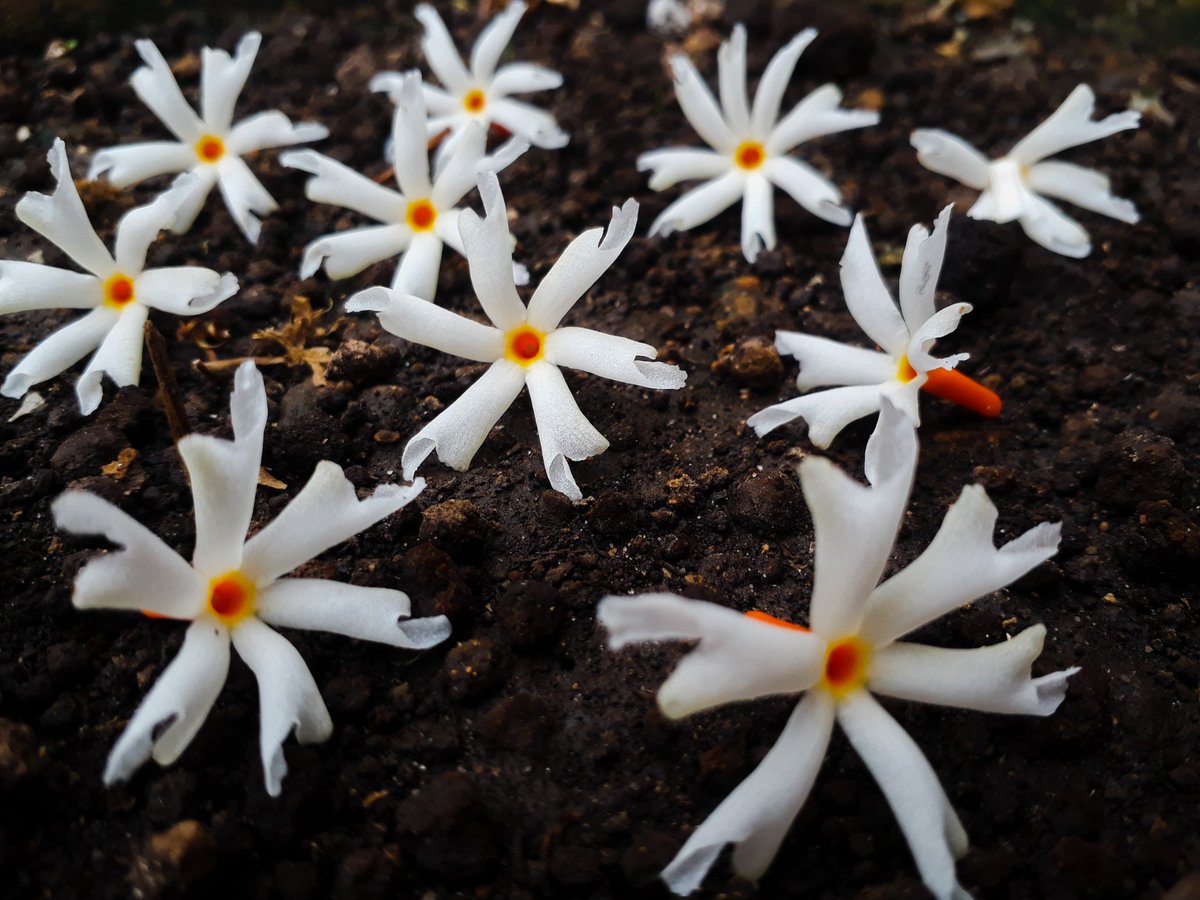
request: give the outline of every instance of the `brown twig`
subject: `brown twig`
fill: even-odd
[[[151,321],[147,320],[144,327],[144,339],[147,352],[159,387],[158,398],[162,404],[172,438],[177,443],[185,436],[190,433],[191,429],[181,395],[167,356],[165,342],[161,333]]]

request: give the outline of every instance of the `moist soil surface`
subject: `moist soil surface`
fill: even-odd
[[[0,403],[0,609],[0,895],[19,897],[665,897],[655,873],[773,744],[794,702],[784,697],[737,704],[671,723],[656,710],[654,693],[686,648],[676,645],[608,652],[593,612],[603,594],[665,590],[805,622],[812,577],[812,527],[794,469],[813,449],[800,422],[759,440],[743,423],[753,411],[795,395],[795,363],[769,349],[777,327],[862,342],[841,295],[837,266],[848,234],[775,195],[779,246],[750,267],[740,253],[737,209],[689,233],[651,240],[647,226],[680,189],[654,194],[634,166],[639,151],[697,141],[674,101],[662,41],[645,32],[640,1],[534,8],[519,28],[513,52],[566,73],[564,88],[532,98],[551,107],[572,139],[562,152],[532,150],[502,175],[518,251],[537,283],[569,241],[631,195],[643,205],[638,236],[567,320],[649,342],[690,373],[686,389],[657,393],[569,373],[580,406],[613,445],[603,456],[572,466],[586,499],[576,505],[548,488],[528,399],[518,399],[463,474],[427,461],[428,490],[408,508],[298,570],[303,574],[406,590],[418,615],[446,613],[455,625],[449,642],[420,655],[320,633],[289,632],[320,685],[336,725],[327,744],[288,747],[283,797],[266,796],[259,759],[257,688],[236,657],[225,688],[195,741],[170,769],[148,764],[127,784],[106,789],[100,778],[109,749],[184,637],[181,624],[71,607],[71,579],[105,544],[56,534],[48,505],[66,487],[96,491],[191,555],[192,501],[148,363],[139,386],[112,390],[92,418],[78,415],[71,372],[40,387],[46,405],[11,422],[17,401]],[[922,18],[925,7],[836,8],[831,4],[740,2],[689,39],[704,74],[715,75],[715,39],[739,18],[749,26],[751,84],[774,51],[804,26],[822,31],[802,60],[788,100],[832,79],[845,88],[847,105],[880,108],[882,125],[804,144],[797,154],[831,175],[867,219],[873,246],[894,284],[907,228],[956,203],[939,299],[975,305],[943,350],[973,354],[963,369],[1004,396],[1003,415],[989,420],[925,396],[917,484],[889,572],[925,548],[964,483],[983,483],[999,508],[999,542],[1044,521],[1062,520],[1061,552],[1022,580],[920,630],[918,640],[951,648],[991,644],[1039,622],[1049,631],[1035,674],[1079,665],[1065,702],[1051,718],[1007,717],[885,700],[930,760],[973,840],[959,878],[978,897],[1196,897],[1200,891],[1200,621],[1194,575],[1200,556],[1197,455],[1200,300],[1193,264],[1200,240],[1195,151],[1200,135],[1200,52],[1139,55],[1095,37],[1042,35],[988,7]],[[342,282],[297,277],[305,242],[364,220],[303,199],[304,178],[266,151],[250,161],[281,205],[251,248],[214,194],[191,233],[158,240],[151,264],[204,264],[240,277],[240,294],[196,321],[154,314],[192,429],[227,436],[232,370],[197,363],[283,353],[255,332],[286,327],[305,300],[324,314],[303,344],[333,353],[323,386],[306,365],[263,365],[271,408],[254,527],[271,519],[324,458],[338,462],[361,491],[398,478],[404,442],[478,377],[483,367],[388,336],[370,316],[343,316],[343,299],[392,275],[389,262]],[[77,178],[96,148],[168,136],[129,88],[136,36],[155,39],[194,101],[201,46],[231,47],[250,26],[266,35],[238,114],[273,108],[329,126],[321,150],[382,180],[390,104],[366,88],[374,71],[420,66],[416,24],[404,4],[217,21],[186,13],[138,33],[101,34],[0,59],[0,257],[71,264],[12,213],[23,192],[53,188],[44,156],[54,136],[66,139]],[[976,193],[921,168],[907,140],[913,126],[945,127],[998,156],[1085,80],[1096,89],[1101,115],[1158,96],[1141,129],[1066,154],[1105,173],[1143,212],[1136,227],[1077,210],[1096,247],[1083,261],[1049,254],[1012,226],[965,219]],[[903,837],[879,790],[844,738],[836,734],[816,787],[758,887],[734,877],[725,854],[705,882],[703,896],[925,897]],[[75,312],[53,311],[0,318],[3,371]],[[80,181],[86,206],[106,238],[121,212],[154,196],[166,178],[127,191]],[[478,315],[464,260],[447,252],[437,302]],[[869,421],[843,431],[827,455],[860,478]],[[443,10],[461,47],[479,32],[475,12]]]

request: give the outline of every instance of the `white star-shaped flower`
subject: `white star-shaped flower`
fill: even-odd
[[[513,0],[484,28],[472,49],[469,70],[463,63],[447,27],[432,5],[420,4],[414,13],[425,29],[421,44],[428,65],[443,87],[425,84],[423,89],[429,114],[427,132],[430,139],[450,131],[438,153],[448,152],[473,122],[485,128],[494,124],[540,148],[557,149],[566,146],[570,138],[558,125],[553,115],[528,103],[513,99],[511,95],[560,88],[563,77],[557,72],[536,64],[515,62],[496,67],[526,9],[526,4],[520,0]],[[403,73],[391,71],[377,73],[369,83],[370,90],[388,93],[393,102],[400,103],[404,80]]]
[[[149,530],[104,499],[83,491],[67,491],[52,504],[57,527],[74,534],[99,535],[124,548],[89,563],[75,579],[73,598],[75,607],[140,610],[154,617],[191,621],[182,648],[146,696],[110,754],[104,774],[106,785],[127,779],[150,757],[166,767],[181,755],[200,728],[227,678],[231,643],[258,679],[261,712],[260,745],[267,792],[277,797],[287,770],[282,745],[293,729],[302,744],[327,740],[333,726],[313,677],[294,646],[269,626],[319,630],[411,649],[426,649],[448,638],[451,627],[444,616],[410,620],[410,599],[401,591],[348,585],[330,580],[280,577],[402,508],[420,493],[425,483],[418,478],[409,488],[386,484],[361,501],[337,464],[320,461],[311,479],[277,517],[246,541],[259,475],[267,408],[262,376],[249,361],[237,370],[231,405],[234,441],[190,434],[177,444],[191,480],[196,516],[196,545],[190,565]]]
[[[840,266],[843,291],[850,314],[868,337],[883,349],[883,353],[797,332],[781,331],[776,334],[776,348],[782,353],[796,357],[801,365],[796,383],[801,392],[825,385],[840,385],[768,407],[747,419],[759,437],[799,417],[807,421],[811,443],[824,449],[848,423],[878,411],[885,397],[908,416],[914,426],[919,425],[918,391],[922,389],[988,416],[1000,414],[1001,398],[953,368],[970,356],[964,352],[940,359],[929,354],[935,341],[952,333],[972,306],[960,302],[938,311],[935,304],[935,290],[943,261],[952,206],[947,206],[938,217],[932,236],[922,225],[912,226],[904,252],[899,287],[899,309],[892,298],[875,261],[861,216],[856,219]]]
[[[738,24],[718,53],[720,107],[688,57],[680,53],[671,57],[677,99],[691,126],[714,149],[668,148],[642,154],[637,161],[638,170],[651,170],[650,187],[658,192],[685,180],[704,179],[705,183],[687,191],[660,214],[651,227],[651,236],[686,230],[712,219],[739,199],[743,200],[741,245],[746,259],[753,264],[762,249],[773,249],[776,243],[772,194],[776,185],[812,214],[837,225],[850,225],[852,217],[835,185],[807,164],[788,154],[794,147],[813,138],[877,124],[880,116],[874,111],[840,109],[842,91],[831,83],[812,92],[779,120],[781,101],[799,56],[818,34],[810,28],[796,36],[773,57],[763,74],[751,109],[746,90],[746,31]]]
[[[1099,121],[1092,120],[1096,99],[1090,87],[1081,83],[1048,119],[1019,141],[1008,154],[991,162],[965,140],[939,129],[918,129],[911,134],[911,141],[923,166],[983,192],[968,212],[969,217],[1005,223],[1017,220],[1030,238],[1050,251],[1076,258],[1086,257],[1092,250],[1088,232],[1043,196],[1053,197],[1133,225],[1140,219],[1134,203],[1112,195],[1108,178],[1097,171],[1071,163],[1045,158],[1068,148],[1088,143],[1139,126],[1140,113],[1125,110]]]
[[[426,114],[419,73],[405,74],[397,104],[390,145],[399,192],[383,186],[328,157],[311,150],[292,151],[281,155],[281,164],[313,173],[305,189],[310,200],[349,208],[383,223],[320,237],[306,246],[300,272],[307,279],[323,264],[329,278],[344,279],[383,259],[402,254],[391,285],[396,291],[434,300],[444,244],[463,254],[458,225],[458,203],[475,185],[479,170],[501,171],[530,147],[523,139],[512,139],[491,156],[486,155],[486,133],[478,123],[471,123],[451,151],[441,157],[431,182],[424,125]],[[528,272],[519,264],[513,271],[518,284],[527,283]]]
[[[202,52],[201,87],[201,116],[197,116],[185,100],[167,62],[151,40],[138,40],[135,45],[146,65],[135,71],[130,81],[136,94],[179,140],[131,144],[101,150],[95,155],[88,178],[104,175],[117,187],[126,187],[161,174],[190,171],[200,177],[189,182],[188,197],[172,230],[182,234],[191,228],[214,184],[218,186],[230,213],[247,239],[256,243],[262,226],[257,217],[278,209],[277,204],[241,157],[255,151],[324,139],[328,133],[323,125],[305,122],[294,125],[282,112],[275,110],[258,113],[232,125],[236,101],[246,81],[260,45],[261,35],[253,31],[242,37],[233,59],[223,50],[205,47]]]
[[[528,386],[546,472],[553,487],[576,501],[583,497],[567,464],[602,453],[609,443],[580,411],[558,367],[564,366],[648,389],[679,389],[685,384],[687,374],[673,365],[649,361],[657,355],[652,345],[579,327],[560,327],[561,320],[620,254],[636,228],[637,204],[631,199],[615,211],[606,234],[600,227],[585,232],[573,240],[535,290],[527,308],[516,291],[511,268],[511,239],[504,200],[495,173],[483,172],[478,181],[486,216],[482,219],[469,208],[460,214],[460,227],[474,289],[491,325],[482,324],[414,297],[382,287],[369,288],[346,301],[347,311],[376,311],[384,329],[405,339],[491,366],[478,380],[407,443],[401,461],[407,479],[436,448],[439,460],[456,470],[465,471],[489,432],[524,387]]]
[[[853,480],[824,458],[810,457],[799,466],[815,532],[815,573],[808,628],[755,611],[744,615],[716,604],[664,594],[604,598],[597,611],[614,650],[636,642],[683,640],[698,642],[658,691],[658,705],[670,719],[728,703],[764,696],[805,692],[773,748],[756,768],[692,834],[661,876],[677,895],[697,888],[727,843],[734,843],[733,868],[753,881],[766,871],[811,789],[837,721],[883,791],[904,833],[926,886],[940,900],[969,897],[956,880],[955,859],[967,850],[967,837],[929,763],[915,743],[871,694],[996,713],[1048,716],[1061,704],[1073,668],[1034,678],[1030,667],[1041,651],[1046,629],[1039,624],[1000,644],[976,649],[942,649],[898,639],[968,602],[1007,585],[1057,552],[1060,525],[1043,523],[998,550],[991,543],[997,512],[979,485],[965,487],[930,546],[912,564],[880,584],[913,481],[917,452],[915,431],[903,415],[886,403],[866,454],[867,487]]]
[[[151,308],[186,317],[208,311],[238,291],[238,281],[230,274],[194,266],[145,269],[146,252],[160,230],[171,227],[191,190],[190,176],[147,205],[130,210],[118,221],[113,254],[104,246],[90,222],[73,181],[63,140],[56,139],[47,157],[57,186],[52,194],[28,193],[16,204],[16,216],[67,254],[89,274],[24,261],[0,260],[0,314],[52,308],[90,309],[90,313],[54,332],[25,357],[6,378],[0,391],[5,397],[22,398],[31,386],[56,376],[96,349],[75,387],[81,411],[85,416],[95,411],[103,397],[101,381],[105,374],[116,386],[136,385],[140,377],[144,326]]]

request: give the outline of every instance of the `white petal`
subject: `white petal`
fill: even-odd
[[[242,549],[251,519],[261,463],[263,437],[267,416],[266,394],[261,375],[251,361],[238,366],[230,405],[234,436],[233,441],[192,433],[177,442],[191,481],[196,521],[196,541],[193,557],[193,565],[204,577],[213,578],[239,567],[242,561]]]
[[[326,740],[332,732],[332,721],[309,669],[293,645],[258,619],[250,616],[233,631],[233,643],[239,654],[254,673],[258,683],[260,703],[260,745],[267,793],[274,797],[281,793],[282,781],[288,770],[282,746],[293,730],[299,743],[317,743]]]
[[[773,185],[767,178],[755,173],[746,176],[742,215],[741,243],[743,254],[749,263],[754,264],[761,249],[771,250],[775,247],[776,239],[773,211]]]
[[[445,616],[411,619],[411,605],[407,595],[397,590],[358,586],[320,579],[286,578],[273,583],[257,596],[257,616],[272,626],[322,631],[409,649],[426,649],[439,643],[450,635],[451,627]]]
[[[943,209],[935,223],[932,237],[923,225],[914,225],[910,230],[903,256],[899,287],[900,307],[908,330],[912,333],[935,314],[935,293],[946,249],[948,227],[953,203]]]
[[[327,277],[336,280],[351,277],[374,263],[393,257],[405,251],[412,241],[413,232],[406,224],[364,226],[320,237],[305,246],[300,272],[302,278],[311,277],[323,264]]]
[[[732,862],[734,870],[745,879],[755,882],[769,867],[795,818],[808,796],[826,752],[834,722],[834,704],[826,692],[812,692],[805,696],[792,713],[778,740],[752,773],[716,808],[694,832],[662,874],[663,880],[674,893],[683,896],[696,891],[726,843],[737,843]]]
[[[866,470],[873,483],[866,487],[844,473],[825,457],[807,457],[799,467],[800,479],[813,521],[814,539],[814,572],[810,619],[814,632],[830,640],[857,633],[868,601],[883,572],[902,521],[916,466],[917,442],[913,425],[889,404],[884,404],[867,455]]]
[[[989,159],[964,140],[941,129],[917,129],[910,135],[910,142],[917,151],[920,163],[929,170],[955,179],[963,184],[978,190],[984,190],[989,184]]]
[[[1027,180],[1029,187],[1037,193],[1067,201],[1088,210],[1131,224],[1139,222],[1138,210],[1131,201],[1112,195],[1109,179],[1100,172],[1070,163],[1058,161],[1039,162],[1030,168]]]
[[[85,309],[97,307],[104,301],[103,284],[96,276],[39,264],[14,260],[0,260],[0,315],[38,309],[71,308]]]
[[[817,35],[816,29],[808,28],[796,35],[774,55],[761,77],[755,96],[751,118],[751,133],[762,138],[770,134],[778,118],[781,102],[799,57]]]
[[[461,210],[459,218],[460,231],[468,261],[472,283],[479,301],[490,320],[499,328],[506,331],[524,322],[526,317],[526,309],[519,297],[514,284],[512,262],[512,240],[508,225],[506,205],[495,172],[484,171],[479,174],[478,184],[485,214],[482,220],[472,209]]]
[[[466,255],[459,226],[460,209],[448,209],[439,211],[434,228],[435,235],[442,240],[443,244],[450,247],[462,256]],[[527,272],[525,282],[516,279],[516,284],[528,283]],[[524,268],[514,262],[514,272],[519,268]]]
[[[840,273],[844,297],[851,314],[864,333],[895,360],[906,352],[910,336],[908,329],[884,282],[871,248],[863,220],[860,214],[855,220],[840,265]]]
[[[391,333],[410,341],[474,361],[489,362],[504,358],[504,334],[493,327],[471,320],[452,311],[435,305],[422,298],[378,286],[360,292],[349,299],[346,304],[347,312],[376,312],[384,328]]]
[[[436,295],[443,245],[441,240],[434,232],[421,232],[414,235],[409,246],[404,252],[393,278],[392,289],[398,293],[414,295],[425,300],[432,301]]]
[[[1074,668],[1035,678],[1031,674],[1032,664],[1041,653],[1046,631],[1044,626],[1036,625],[999,644],[973,649],[946,649],[901,642],[880,649],[872,656],[869,678],[870,690],[886,695],[922,702],[994,713],[1048,716],[1054,712],[1065,697],[1068,678],[1079,670]]]
[[[260,584],[279,577],[391,515],[412,501],[424,488],[424,479],[417,479],[410,485],[382,484],[363,500],[359,499],[353,485],[345,476],[341,467],[327,460],[319,462],[308,482],[275,519],[254,535],[245,545],[243,571],[247,577]]]
[[[109,148],[97,152],[93,157],[87,177],[92,180],[105,176],[115,187],[124,188],[155,176],[189,170],[197,163],[197,157],[193,148],[186,144],[170,141],[139,143]]]
[[[419,73],[412,72],[405,75],[400,94],[393,116],[391,136],[392,158],[397,181],[402,192],[408,200],[428,199],[432,191],[425,124],[426,112]]]
[[[660,213],[652,225],[649,234],[667,236],[674,232],[688,230],[715,217],[744,196],[745,177],[740,170],[732,169],[714,180],[702,184],[687,191]]]
[[[31,386],[56,376],[96,349],[116,323],[121,313],[105,305],[62,327],[40,342],[7,376],[0,391],[5,397],[21,398]]]
[[[145,323],[148,315],[148,309],[140,304],[130,303],[120,312],[116,321],[89,362],[76,384],[76,393],[83,415],[90,415],[99,405],[103,396],[101,382],[105,375],[118,387],[136,385],[140,378]]]
[[[843,96],[842,92],[835,84],[826,84],[813,91],[802,100],[776,125],[766,142],[768,154],[780,154],[788,152],[797,145],[815,138],[878,124],[880,115],[874,111],[858,109],[847,109],[840,107]]]
[[[1117,113],[1098,121],[1091,120],[1095,106],[1095,96],[1087,84],[1079,84],[1055,112],[1017,144],[1009,155],[1028,166],[1062,150],[1095,141],[1127,129],[1138,128],[1141,114],[1131,111]]]
[[[969,895],[958,885],[955,870],[955,858],[964,855],[968,847],[967,836],[927,760],[903,728],[865,691],[857,691],[838,705],[837,717],[852,744],[881,788],[904,834],[925,884],[938,900],[969,900]]]
[[[789,331],[776,331],[775,347],[780,353],[795,357],[801,365],[796,383],[801,392],[827,385],[878,385],[897,375],[897,366],[894,360],[885,354],[845,344],[830,339]]]
[[[261,232],[261,223],[258,217],[275,211],[279,206],[240,157],[227,155],[218,165],[218,187],[233,219],[250,243],[256,243]]]
[[[958,363],[969,359],[970,353],[960,353],[940,358],[929,355],[928,351],[937,339],[950,334],[956,330],[962,316],[970,312],[972,307],[965,303],[958,303],[940,310],[923,323],[914,333],[908,345],[906,358],[913,369],[919,373],[925,373],[936,368],[954,369]]]
[[[526,139],[533,146],[543,149],[559,149],[569,144],[569,135],[561,129],[553,115],[531,104],[509,98],[498,98],[490,101],[488,108],[491,120],[514,134]]]
[[[73,604],[80,609],[146,610],[168,618],[192,619],[204,609],[204,587],[190,566],[155,534],[118,508],[99,496],[82,491],[66,491],[53,502],[52,510],[57,528],[72,534],[101,536],[122,548],[92,559],[76,576],[72,597]]]
[[[526,6],[522,0],[511,0],[504,10],[495,16],[481,32],[472,49],[470,65],[471,73],[478,84],[486,84],[490,82],[494,74],[501,55],[510,42],[517,26],[525,12]]]
[[[430,115],[430,121],[427,125],[427,133],[434,138],[447,126],[435,127],[433,123],[437,118],[458,116],[464,109],[459,99],[442,88],[423,82],[422,89],[427,110]],[[383,72],[373,77],[370,83],[371,90],[386,90],[393,103],[398,102],[399,91],[402,86],[404,75],[398,72]]]
[[[429,4],[419,4],[413,13],[425,28],[421,44],[426,61],[430,68],[445,87],[456,93],[463,93],[470,88],[471,78],[443,21],[433,6]]]
[[[230,273],[221,274],[213,270],[194,266],[180,266],[146,270],[136,281],[135,290],[138,303],[177,315],[196,315],[209,311],[236,293],[239,287],[237,279]]]
[[[718,53],[718,83],[724,120],[733,134],[747,134],[750,128],[750,114],[746,83],[746,32],[744,26],[738,22],[734,27],[729,38],[721,44]]]
[[[585,292],[606,272],[628,243],[637,228],[638,203],[629,198],[620,208],[614,207],[608,229],[594,228],[584,232],[572,241],[542,280],[531,298],[528,308],[528,321],[535,327],[548,332],[554,330],[565,315]]]
[[[177,178],[171,188],[160,194],[150,203],[133,209],[123,215],[117,224],[114,246],[116,269],[124,274],[136,279],[143,269],[148,248],[160,232],[174,225],[179,207],[190,195],[192,186],[199,176],[188,173]]]
[[[233,127],[226,142],[229,153],[239,156],[256,151],[317,141],[328,137],[328,131],[322,124],[307,122],[294,123],[282,112],[274,110],[263,112],[247,117]]]
[[[536,64],[516,62],[507,64],[499,68],[491,82],[490,93],[495,99],[514,94],[556,89],[564,83],[561,73]]]
[[[641,154],[637,160],[638,171],[652,171],[649,186],[652,190],[661,191],[682,181],[700,179],[714,179],[731,169],[731,162],[729,157],[708,149],[690,148],[666,148]]]
[[[878,411],[884,384],[839,387],[813,393],[770,406],[749,417],[746,422],[760,437],[798,418],[802,418],[807,422],[809,440],[817,447],[823,449],[828,447],[833,438],[849,423]]]
[[[806,690],[819,680],[824,663],[825,643],[807,631],[770,624],[716,604],[660,592],[630,597],[608,596],[597,607],[597,619],[609,631],[609,647],[615,651],[631,643],[671,640],[697,641],[658,691],[658,704],[667,717],[677,719],[705,709],[762,696],[797,693]]]
[[[1025,210],[1019,220],[1026,234],[1038,244],[1053,252],[1073,258],[1083,258],[1089,255],[1092,247],[1087,231],[1077,222],[1065,214],[1053,204],[1027,191]]]
[[[728,155],[734,152],[738,141],[724,119],[715,99],[692,63],[685,55],[677,54],[671,57],[670,62],[674,78],[675,92],[682,111],[698,135],[715,150]]]
[[[201,111],[206,126],[222,134],[227,133],[230,128],[237,99],[243,88],[256,57],[261,41],[261,35],[256,32],[248,32],[240,40],[236,50],[236,58],[232,58],[225,50],[204,47],[201,56]]]
[[[158,764],[165,766],[175,762],[198,732],[226,681],[229,662],[229,631],[222,626],[206,618],[191,624],[178,654],[164,670],[142,702],[109,754],[103,777],[106,786],[129,779],[142,764],[152,756]]]
[[[172,189],[182,188],[181,202],[177,209],[175,221],[170,230],[176,234],[183,234],[189,231],[206,202],[207,197],[218,177],[218,170],[216,166],[204,165],[190,173],[196,178],[184,177],[189,173],[183,173],[172,182]]]
[[[378,72],[371,77],[368,83],[368,89],[373,92],[387,93],[390,100],[394,103],[398,102],[399,92],[404,82],[404,72],[388,70]],[[429,100],[429,91],[437,89],[430,85],[424,85],[427,101]],[[443,96],[448,96],[443,92]]]
[[[610,444],[581,412],[559,369],[550,363],[543,361],[531,365],[526,371],[526,382],[529,390],[545,468],[552,487],[573,500],[581,500],[583,496],[574,479],[568,461],[581,461],[604,452]]]
[[[981,485],[971,485],[963,488],[959,498],[950,508],[935,538],[914,562],[879,586],[872,595],[864,624],[863,637],[881,646],[898,638],[964,604],[1008,585],[1056,553],[1060,537],[1060,524],[1043,523],[998,550],[992,544],[997,512]]]
[[[811,213],[826,221],[842,226],[850,225],[853,214],[843,205],[841,193],[835,185],[810,166],[792,157],[777,156],[768,159],[763,169],[763,174],[792,197],[799,204]]]
[[[136,94],[180,141],[190,147],[204,135],[204,125],[184,98],[166,60],[153,42],[147,39],[135,41],[135,46],[146,65],[136,70],[131,77],[130,82]]]
[[[83,268],[105,279],[115,271],[112,256],[100,240],[88,218],[71,176],[65,146],[61,139],[56,139],[47,157],[56,186],[52,195],[29,192],[16,204],[15,213],[19,220],[51,241]]]
[[[440,212],[443,207],[454,207],[477,183],[477,168],[486,154],[487,134],[485,126],[477,121],[471,121],[460,134],[449,151],[439,156],[438,165],[429,195]],[[501,171],[503,167],[486,167],[495,172]],[[421,142],[424,147],[426,142],[422,136]]]
[[[678,389],[683,387],[688,375],[676,366],[664,363],[642,361],[638,356],[653,360],[657,354],[653,346],[626,338],[583,328],[569,327],[556,330],[548,335],[545,344],[545,359],[550,363],[591,373],[612,380],[652,389]]]
[[[403,196],[325,155],[306,149],[286,152],[280,155],[280,164],[312,174],[305,187],[306,197],[313,202],[333,205],[353,210],[378,221],[387,223],[404,222],[407,206]]]
[[[411,479],[424,460],[436,449],[438,458],[444,464],[459,471],[465,471],[488,434],[525,385],[527,370],[501,357],[486,372],[448,407],[417,433],[405,446],[402,459],[404,477]]]
[[[967,214],[970,218],[994,221],[1002,224],[1016,220],[1023,214],[1028,202],[1033,196],[1024,183],[1021,164],[1009,156],[989,163],[989,178],[988,187],[968,210]]]

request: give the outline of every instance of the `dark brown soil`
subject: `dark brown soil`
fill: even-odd
[[[588,500],[577,507],[548,489],[527,400],[518,400],[463,475],[429,463],[429,488],[414,506],[310,564],[306,572],[409,591],[419,614],[446,612],[457,626],[449,645],[417,656],[329,635],[294,633],[337,722],[327,745],[287,748],[290,771],[281,800],[265,795],[258,758],[256,685],[241,662],[195,742],[170,770],[148,765],[127,786],[105,790],[99,776],[111,744],[183,638],[179,625],[71,608],[70,580],[99,545],[55,535],[47,505],[65,487],[89,488],[111,499],[188,555],[193,540],[190,497],[147,366],[141,387],[118,391],[87,421],[77,415],[70,376],[48,384],[46,407],[9,424],[15,402],[0,404],[0,610],[0,895],[18,897],[661,897],[655,872],[773,743],[790,707],[783,699],[741,704],[670,724],[657,713],[652,697],[682,648],[609,654],[592,612],[603,593],[665,588],[790,617],[805,615],[811,575],[811,528],[793,468],[811,448],[799,426],[758,441],[742,424],[751,412],[793,394],[794,363],[779,368],[759,342],[781,326],[858,341],[838,288],[837,265],[847,234],[778,199],[779,247],[750,271],[739,251],[736,213],[664,242],[640,236],[676,191],[654,195],[633,165],[640,150],[695,140],[673,100],[660,42],[644,33],[638,0],[583,1],[584,12],[543,4],[527,17],[515,42],[521,56],[563,70],[568,84],[548,99],[573,141],[564,152],[533,151],[502,176],[520,248],[537,281],[572,237],[630,194],[643,203],[641,233],[570,319],[652,342],[691,373],[686,390],[657,394],[571,374],[581,407],[613,443],[609,453],[573,468]],[[948,127],[997,152],[1038,122],[1081,80],[1093,84],[1105,113],[1150,94],[1174,117],[1070,154],[1100,167],[1145,216],[1134,228],[1082,212],[1097,249],[1082,262],[1048,254],[1011,227],[954,218],[942,290],[976,306],[950,344],[974,354],[965,368],[1004,395],[1004,415],[988,421],[925,398],[921,469],[895,564],[923,549],[963,482],[983,482],[999,506],[1002,540],[1046,519],[1064,521],[1061,554],[1017,584],[925,629],[923,641],[977,647],[1040,621],[1050,630],[1039,671],[1082,665],[1058,714],[1043,721],[888,703],[930,758],[974,842],[960,877],[981,898],[1196,897],[1200,863],[1200,622],[1194,585],[1200,551],[1198,443],[1200,184],[1196,181],[1200,56],[1194,49],[1151,59],[1080,34],[1029,38],[1005,18],[967,22],[967,43],[954,44],[956,21],[916,23],[912,7],[838,11],[837,5],[740,0],[728,6],[750,26],[752,78],[787,37],[808,24],[821,28],[789,96],[836,78],[851,104],[882,102],[882,126],[820,140],[801,151],[845,187],[893,276],[908,225],[931,221],[949,197],[964,211],[974,195],[920,168],[906,138],[913,125]],[[264,463],[287,489],[260,488],[255,522],[272,517],[324,457],[339,462],[362,489],[397,476],[403,442],[478,376],[479,367],[394,340],[361,316],[316,343],[341,351],[335,386],[313,387],[307,368],[265,368],[272,409]],[[377,174],[390,107],[365,85],[374,70],[418,65],[414,26],[405,5],[368,5],[323,18],[292,14],[218,23],[185,15],[149,30],[194,96],[201,45],[231,46],[247,26],[267,37],[239,110],[274,108],[330,126],[325,152]],[[302,199],[302,179],[267,153],[253,163],[282,205],[250,249],[215,196],[189,236],[163,238],[151,253],[157,264],[196,262],[237,273],[244,289],[197,329],[158,317],[194,428],[226,434],[229,374],[196,370],[210,343],[217,358],[278,351],[249,335],[286,324],[296,294],[321,307],[391,275],[388,263],[340,284],[295,276],[305,241],[358,220]],[[129,88],[135,34],[91,36],[63,54],[38,48],[0,60],[0,257],[66,261],[11,214],[22,192],[50,187],[44,154],[55,135],[67,140],[79,176],[91,149],[166,134]],[[924,896],[907,848],[878,789],[844,740],[836,738],[817,784],[758,896],[899,898]],[[0,318],[3,371],[70,312]],[[106,230],[132,201],[148,200],[162,181],[127,194],[85,184],[88,207]],[[439,302],[476,311],[463,261],[445,265]],[[830,455],[857,474],[869,423],[841,434]],[[754,894],[720,862],[707,881],[707,896]],[[459,13],[449,19],[461,42],[474,36],[477,20]]]

